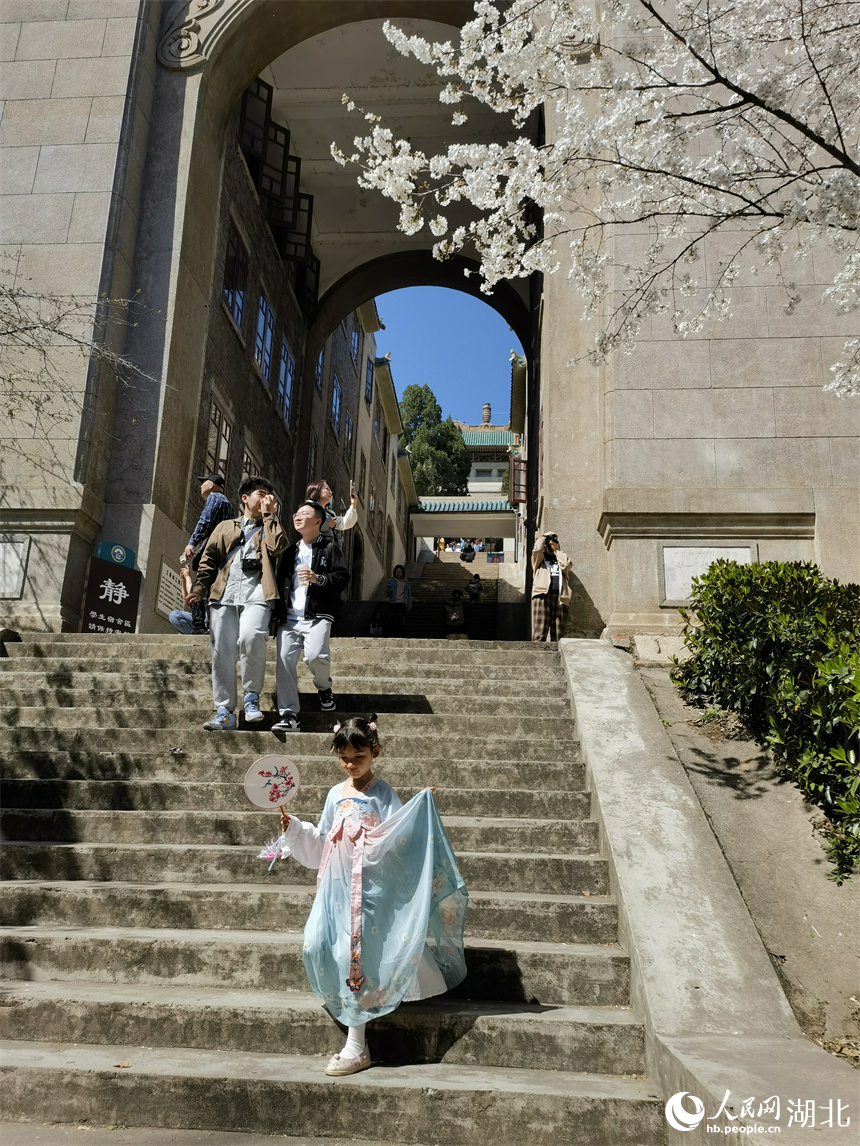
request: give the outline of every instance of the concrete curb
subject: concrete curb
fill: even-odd
[[[667,1128],[667,1144],[712,1142],[715,1127],[761,1146],[777,1136],[754,1131],[755,1125],[780,1125],[779,1142],[806,1145],[828,1133],[839,1146],[858,1143],[857,1077],[851,1068],[804,1039],[717,841],[629,655],[599,641],[564,639],[559,643],[592,794],[593,811],[610,864],[611,889],[619,904],[620,937],[631,958],[631,1003],[646,1025],[646,1053],[649,1075],[665,1099],[683,1090],[705,1102],[704,1119],[689,1132]],[[738,1117],[742,1102],[753,1095],[757,1104],[775,1094],[781,1099],[780,1119]],[[788,1125],[787,1102],[815,1100],[817,1115],[815,1128]],[[848,1104],[849,1128],[819,1127],[820,1109],[839,1099]],[[713,1119],[729,1089],[727,1107],[736,1120]]]

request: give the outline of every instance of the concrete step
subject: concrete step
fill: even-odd
[[[199,1050],[11,1042],[0,1047],[0,1066],[6,1077],[6,1109],[27,1114],[38,1109],[43,1120],[81,1118],[96,1106],[106,1122],[155,1126],[193,1126],[211,1130],[267,1132],[289,1129],[292,1134],[339,1135],[356,1126],[374,1126],[380,1136],[402,1143],[434,1141],[442,1146],[487,1146],[486,1111],[492,1107],[493,1141],[499,1146],[559,1146],[651,1146],[662,1141],[664,1122],[662,1103],[643,1079],[515,1068],[499,1071],[443,1063],[403,1066],[393,1071],[379,1065],[354,1078],[329,1079],[323,1075],[323,1057],[273,1055]],[[116,1070],[117,1062],[130,1062],[129,1070]],[[348,1102],[334,1098],[345,1091]]]
[[[0,714],[39,710],[53,722],[53,710],[86,712],[107,710],[112,721],[119,711],[125,714],[114,723],[128,727],[133,714],[139,713],[164,725],[163,715],[171,709],[187,721],[206,719],[212,709],[212,688],[208,678],[198,677],[191,686],[159,687],[156,693],[135,689],[112,690],[98,689],[84,690],[13,688],[3,690]],[[486,717],[493,716],[508,717],[512,712],[569,721],[571,715],[566,696],[471,696],[465,683],[461,693],[437,694],[422,691],[394,693],[358,693],[344,690],[339,680],[336,696],[338,713],[366,713],[374,711],[385,719],[390,714],[429,714]],[[308,713],[318,710],[317,692],[299,692],[301,710]],[[275,694],[267,689],[260,695],[260,708],[274,715],[278,711]]]
[[[279,991],[305,986],[301,932],[120,927],[57,927],[35,924],[22,927],[0,927],[0,974],[3,978],[41,982],[136,984]],[[616,944],[586,944],[466,938],[467,979],[447,997],[544,1005],[627,1006],[629,1002],[629,958]]]
[[[546,643],[479,641],[462,642],[455,647],[447,639],[429,640],[390,639],[365,641],[345,638],[331,643],[333,665],[345,671],[355,665],[384,663],[405,668],[426,664],[446,664],[454,661],[459,667],[489,665],[514,667],[547,664],[558,667],[557,648]],[[57,658],[74,661],[91,658],[101,660],[117,658],[126,663],[136,660],[163,660],[169,663],[209,659],[210,637],[170,636],[153,635],[147,641],[136,635],[128,637],[116,636],[110,641],[96,642],[91,639],[58,640],[54,633],[49,639],[5,646],[10,660]],[[275,641],[268,641],[267,659],[275,663]]]
[[[171,704],[161,705],[154,698],[151,703],[136,709],[103,706],[72,708],[0,707],[0,724],[8,729],[71,730],[85,729],[109,734],[128,729],[188,729],[196,724],[199,729],[212,713],[211,702],[204,707]],[[385,713],[383,722],[386,735],[431,738],[481,737],[486,740],[540,739],[567,734],[573,739],[576,726],[569,717],[539,716],[509,708],[504,715]],[[336,712],[301,711],[302,733],[329,733],[333,722],[348,712],[338,704]],[[270,729],[278,717],[270,711],[263,722],[254,728],[257,735]],[[248,731],[240,716],[241,732]]]
[[[243,730],[234,733],[206,732],[198,719],[183,726],[117,729],[107,732],[98,728],[0,728],[0,760],[7,760],[16,752],[59,754],[73,752],[99,753],[102,757],[136,757],[141,753],[170,755],[170,749],[179,745],[186,753],[201,753],[212,759],[238,757],[247,760],[246,768],[258,756],[269,753],[332,759],[330,753],[332,736],[329,731],[314,731],[311,723],[305,728],[305,717],[302,713],[302,732],[293,734]],[[480,734],[459,732],[441,743],[435,739],[442,736],[441,721],[424,717],[429,735],[420,753],[416,751],[416,729],[411,734],[391,731],[388,719],[380,718],[379,732],[382,749],[381,768],[388,758],[449,758],[454,761],[483,760],[503,760],[509,765],[531,759],[579,762],[579,741],[559,728],[559,722],[551,722],[552,732],[538,739],[533,735],[522,735],[503,742],[485,729]]]
[[[278,827],[277,814],[251,810],[202,815],[197,811],[177,811],[166,805],[167,811],[119,811],[15,809],[5,808],[0,814],[0,831],[4,840],[55,843],[170,844],[220,846],[260,846]],[[485,818],[446,816],[443,822],[456,854],[481,851],[498,852],[502,847],[511,854],[526,853],[531,857],[541,855],[565,855],[597,852],[594,821]]]
[[[343,1033],[313,995],[296,992],[250,991],[167,986],[43,983],[19,981],[0,984],[0,1040],[122,1044],[265,1053],[333,1054],[342,1047]],[[491,1003],[440,998],[407,1004],[373,1022],[368,1032],[374,1061],[426,1062],[503,1067],[516,1060],[528,1041],[530,1068],[632,1075],[644,1073],[644,1030],[627,1008],[562,1007],[546,1009],[537,1005]]]
[[[260,824],[254,845],[205,843],[179,844],[172,842],[57,842],[39,843],[8,841],[1,844],[4,878],[18,882],[7,888],[7,898],[14,903],[17,888],[30,880],[104,880],[162,884],[219,884],[314,885],[317,873],[296,863],[280,861],[267,873],[268,864],[256,858],[261,848],[280,831],[276,817]],[[608,895],[608,871],[605,858],[596,855],[544,854],[461,850],[457,854],[469,891],[492,890],[517,893],[578,894],[598,897]]]
[[[361,663],[333,661],[334,680],[369,680],[387,690],[397,690],[401,679],[417,680],[424,683],[447,681],[461,682],[468,687],[479,682],[523,680],[532,688],[559,685],[559,668],[557,662],[547,660],[531,662],[522,672],[512,674],[512,667],[506,663],[461,663],[460,656],[453,654],[428,664],[416,658],[405,661],[390,662],[382,658]],[[208,680],[211,665],[210,648],[206,643],[194,654],[161,658],[139,658],[129,661],[121,657],[94,657],[59,656],[51,658],[24,657],[0,659],[0,678],[21,679],[25,681],[32,674],[43,674],[49,683],[69,686],[70,679],[79,674],[98,674],[119,680],[124,675],[143,678],[153,684],[202,675]],[[471,646],[473,642],[446,642],[449,649],[459,651]],[[310,681],[310,675],[300,664],[299,679],[304,684]],[[272,651],[267,663],[267,673],[274,673],[275,659]]]
[[[188,882],[136,883],[113,880],[118,851],[80,845],[75,848],[58,846],[56,850],[67,850],[71,870],[53,877],[65,882],[49,882],[58,858],[42,848],[42,860],[49,873],[46,880],[20,878],[2,885],[2,926],[21,927],[36,923],[57,927],[112,927],[121,921],[124,926],[174,929],[181,926],[197,930],[237,930],[264,927],[298,930],[304,927],[316,892],[312,883],[264,884],[265,861],[256,861],[263,869],[262,875],[249,871],[246,883],[196,883]],[[617,938],[617,906],[609,898],[524,891],[471,891],[465,932],[473,938],[514,939],[524,935],[543,943],[611,943]],[[103,877],[89,875],[90,856],[94,865],[102,864]]]
[[[1,790],[27,784],[28,805],[38,806],[42,784],[49,790],[44,800],[53,800],[55,806],[86,809],[197,809],[200,813],[222,809],[248,810],[249,806],[240,782],[252,758],[235,761],[233,757],[213,763],[206,774],[210,776],[231,776],[230,781],[170,783],[169,776],[190,774],[181,766],[182,757],[168,757],[164,764],[165,781],[140,781],[137,776],[146,773],[146,761],[144,757],[116,763],[94,760],[70,765],[70,772],[103,774],[108,769],[115,774],[129,774],[127,779],[111,780],[5,781]],[[458,788],[438,786],[434,798],[439,814],[498,818],[514,808],[524,819],[551,819],[563,817],[582,822],[590,817],[591,797],[587,792],[568,789],[556,791],[544,789]],[[316,786],[302,783],[293,808],[299,815],[311,817],[321,811],[331,783]],[[408,800],[436,777],[431,769],[424,784],[408,786],[398,782],[396,789],[403,800]],[[152,775],[160,775],[159,758],[154,758]],[[11,761],[6,769],[28,767],[20,761]]]
[[[112,704],[115,697],[122,697],[137,707],[154,686],[162,696],[175,694],[178,699],[193,689],[193,695],[209,701],[211,694],[211,679],[208,673],[196,676],[177,669],[170,673],[69,672],[19,671],[2,678],[4,703],[14,704],[77,703],[90,693],[110,694]],[[384,677],[373,673],[374,694],[367,692],[370,675],[337,674],[337,696],[373,695],[381,706],[402,697],[419,696],[434,700],[445,697],[466,695],[477,698],[510,698],[532,704],[536,702],[535,683],[532,677],[490,678],[473,679],[467,671],[458,676],[452,671],[425,677],[415,675]],[[566,688],[554,672],[540,682],[539,700],[567,700]],[[302,672],[300,676],[300,695],[316,700],[316,693],[309,687],[310,675]],[[379,707],[379,712],[391,710]]]
[[[124,1125],[120,1126],[95,1126],[91,1120],[80,1125],[76,1122],[47,1125],[42,1121],[13,1122],[0,1120],[0,1139],[4,1146],[397,1146],[397,1144],[355,1138],[351,1133],[348,1137],[324,1138],[302,1136],[266,1135],[191,1129],[169,1129]]]
[[[26,788],[27,783],[51,785],[79,776],[122,778],[143,782],[158,780],[180,782],[199,777],[201,783],[231,782],[241,787],[243,762],[250,766],[254,756],[218,755],[198,751],[121,753],[24,751],[14,750],[3,763],[3,797],[0,803],[6,806],[49,806],[46,793],[60,793],[61,788]],[[485,787],[498,790],[500,767],[498,758],[465,760],[442,757],[398,758],[387,753],[379,759],[379,772],[397,791],[427,778],[439,787]],[[585,778],[584,764],[576,760],[515,760],[516,775],[508,778],[519,785],[582,791]],[[322,785],[336,783],[340,772],[332,756],[311,756],[292,748],[304,744],[304,737],[295,737],[289,745],[273,747],[279,753],[284,749],[301,771],[302,784]],[[92,793],[93,805],[82,803],[82,790],[69,790],[77,808],[130,805],[104,805],[104,793]],[[21,798],[29,792],[33,795],[34,803]],[[52,797],[55,806],[63,806],[65,801]],[[194,807],[195,803],[182,802],[178,807]],[[235,807],[249,808],[244,799]],[[170,801],[161,806],[171,808]]]

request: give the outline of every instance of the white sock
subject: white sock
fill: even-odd
[[[365,1032],[366,1024],[360,1024],[360,1025],[348,1028],[348,1036],[344,1047],[340,1053],[340,1057],[350,1059],[357,1058],[364,1052],[366,1045],[366,1041]]]

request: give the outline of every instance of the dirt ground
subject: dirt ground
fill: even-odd
[[[804,800],[798,788],[776,778],[766,752],[746,738],[733,714],[706,712],[684,705],[669,677],[669,666],[639,663],[639,670],[664,726],[697,794],[805,1035],[860,1069],[860,874],[839,887],[827,879],[830,866],[815,828],[822,815]]]

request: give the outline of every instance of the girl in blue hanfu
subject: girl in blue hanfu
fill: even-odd
[[[468,894],[432,797],[432,789],[425,789],[404,805],[389,785],[375,775],[372,768],[380,750],[375,714],[366,719],[357,716],[334,726],[332,747],[347,778],[329,791],[318,827],[282,813],[282,836],[262,852],[260,858],[292,857],[308,868],[318,868],[317,893],[304,933],[303,959],[310,985],[332,1016],[349,1030],[344,1048],[329,1059],[327,1075],[350,1075],[372,1065],[365,1037],[366,1022],[395,1010],[399,1004],[440,994],[462,982],[466,974],[462,934]]]

